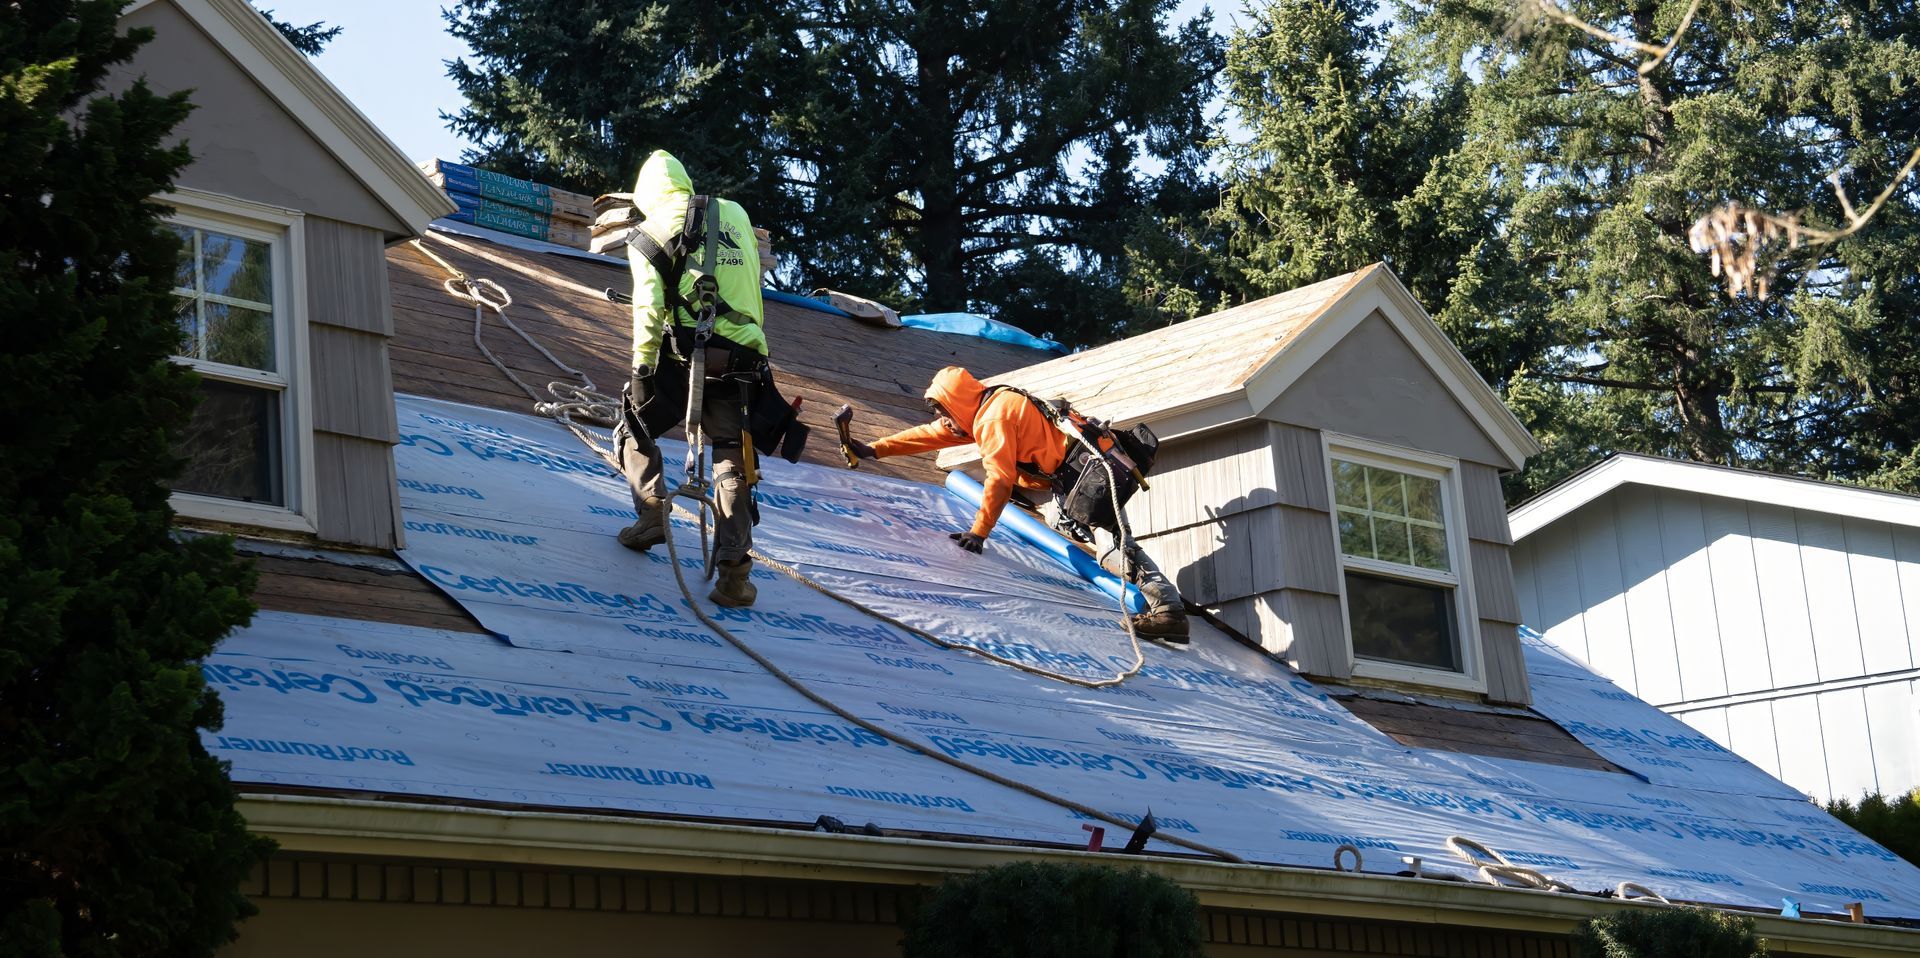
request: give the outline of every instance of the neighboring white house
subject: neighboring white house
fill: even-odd
[[[1589,468],[1510,512],[1515,578],[1524,619],[1555,645],[1582,658],[1612,680],[1815,798],[1854,797],[1872,790],[1896,795],[1920,786],[1920,498],[1789,477],[1623,454]]]

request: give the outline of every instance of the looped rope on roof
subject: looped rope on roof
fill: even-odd
[[[1514,864],[1499,852],[1480,842],[1460,836],[1452,836],[1447,839],[1447,846],[1470,863],[1481,877],[1490,884],[1501,885],[1515,884],[1536,889],[1578,893],[1576,888],[1534,869]]]
[[[687,606],[706,627],[795,692],[838,717],[902,747],[972,775],[1120,829],[1130,829],[1136,826],[1111,814],[948,755],[852,713],[819,694],[761,654],[702,608],[684,577],[670,528],[666,537],[669,565]],[[836,601],[944,649],[969,653],[1030,673],[1087,688],[1116,686],[1138,671],[1144,660],[1134,628],[1123,607],[1122,615],[1133,643],[1136,662],[1128,671],[1109,679],[1089,680],[1052,673],[966,645],[950,642],[834,592],[792,567],[752,550],[753,559]],[[416,240],[412,244],[461,283],[458,291],[451,280],[445,287],[452,296],[475,302],[475,341],[487,359],[536,400],[536,408],[548,415],[537,395],[484,346],[480,338],[482,309],[492,307],[505,323],[559,368],[582,378],[583,388],[555,382],[554,386],[580,389],[583,393],[598,397],[589,378],[553,356],[501,312],[505,307],[481,303],[482,294],[472,294],[476,282]],[[1165,833],[1159,840],[1231,863],[1246,864],[1245,860],[1229,851]],[[590,431],[563,415],[554,417],[603,458],[616,473],[621,469],[610,447],[595,442]],[[702,524],[713,505],[696,484],[686,483],[674,490],[668,499],[694,498]],[[1128,530],[1116,496],[1114,506],[1123,534]],[[505,303],[512,301],[500,290]]]
[[[1624,900],[1645,901],[1654,901],[1664,904],[1673,904],[1667,898],[1658,892],[1644,885],[1629,881],[1622,881],[1617,884],[1614,891],[1616,897]]]
[[[590,429],[575,421],[576,417],[598,426],[611,427],[618,417],[618,398],[599,392],[588,375],[557,357],[509,317],[505,310],[514,302],[509,292],[494,280],[469,276],[415,238],[411,245],[450,274],[442,286],[451,296],[474,304],[473,340],[480,353],[534,401],[536,412],[557,419],[603,457],[611,457],[611,434]],[[579,380],[578,384],[552,380],[547,384],[548,396],[543,397],[509,368],[486,346],[483,336],[485,310],[492,310],[500,321],[557,368]]]

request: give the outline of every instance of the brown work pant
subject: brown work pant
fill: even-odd
[[[751,490],[746,478],[742,442],[742,406],[737,385],[709,380],[702,405],[702,426],[712,453],[715,512],[714,553],[717,562],[734,562],[747,557],[752,544]],[[665,499],[682,478],[677,475],[671,488],[666,480],[662,456],[656,443],[643,433],[635,436],[622,422],[613,434],[622,471],[628,481],[637,513],[646,515],[648,504]]]

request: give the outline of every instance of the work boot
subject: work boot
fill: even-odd
[[[617,536],[619,543],[625,547],[640,552],[646,552],[652,547],[665,541],[668,529],[666,500],[649,500],[639,511],[639,520],[620,530]]]
[[[717,581],[709,596],[709,600],[722,607],[742,607],[751,606],[757,598],[757,589],[750,580],[752,559],[748,557],[734,562],[717,562]]]
[[[1136,634],[1141,637],[1179,645],[1189,644],[1189,624],[1184,611],[1177,609],[1163,609],[1134,616],[1131,621]]]

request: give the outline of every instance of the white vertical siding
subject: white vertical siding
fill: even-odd
[[[1796,511],[1799,552],[1804,573],[1811,638],[1806,651],[1822,681],[1864,674],[1858,614],[1854,598],[1845,530],[1840,517]]]
[[[1893,531],[1894,555],[1899,567],[1900,591],[1903,603],[1910,658],[1913,666],[1920,667],[1920,529],[1896,527]]]
[[[1877,778],[1883,791],[1894,792],[1920,786],[1920,679],[1883,683],[1865,687],[1863,693]]]
[[[1771,667],[1765,649],[1765,634],[1757,562],[1745,504],[1711,497],[1700,497],[1715,608],[1729,693],[1761,691],[1773,687]]]
[[[1915,665],[1909,642],[1906,610],[1902,595],[1899,564],[1896,560],[1892,527],[1882,523],[1848,519],[1845,523],[1846,547],[1852,598],[1856,612],[1863,659],[1862,671],[1869,675],[1909,669]]]
[[[1712,569],[1707,548],[1705,521],[1698,496],[1666,490],[1651,492],[1658,503],[1660,522],[1660,550],[1665,569],[1664,578],[1671,601],[1670,610],[1683,699],[1705,699],[1727,694],[1728,684]]]
[[[1615,527],[1635,670],[1636,694],[1652,703],[1683,699],[1671,601],[1668,591],[1661,540],[1659,500],[1653,495],[1618,496]],[[1629,547],[1641,543],[1651,546],[1647,548]]]
[[[1779,742],[1772,703],[1763,700],[1731,706],[1725,709],[1732,750],[1750,762],[1776,777],[1780,776]]]
[[[1827,790],[1823,796],[1852,798],[1878,790],[1876,767],[1871,750],[1872,740],[1863,689],[1849,688],[1812,695],[1819,709],[1823,756],[1827,780]]]
[[[1548,640],[1587,661],[1608,677],[1815,798],[1856,797],[1864,791],[1902,792],[1920,786],[1920,545],[1920,529],[1769,504],[1627,484],[1517,542],[1511,551],[1519,610]]]

